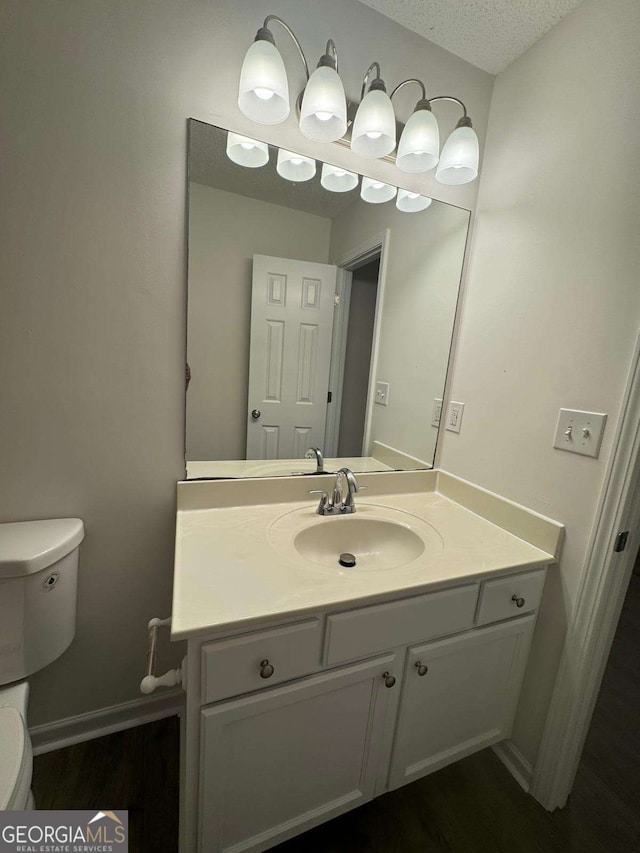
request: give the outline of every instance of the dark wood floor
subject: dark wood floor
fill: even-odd
[[[640,850],[640,577],[634,575],[576,782],[568,807],[550,814],[524,793],[491,751],[486,750],[379,799],[273,849],[279,853],[566,853],[634,853]],[[34,792],[38,808],[129,809],[131,853],[175,853],[177,849],[179,728],[177,718],[173,718],[37,757],[34,763]]]

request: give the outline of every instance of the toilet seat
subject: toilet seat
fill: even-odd
[[[12,706],[1,706],[0,711],[0,810],[26,810],[29,799],[32,771],[32,749],[24,721],[19,711]]]

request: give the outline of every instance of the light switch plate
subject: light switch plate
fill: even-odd
[[[434,398],[432,413],[432,418],[431,425],[435,427],[439,427],[441,418],[442,410],[442,405],[443,401],[439,398]]]
[[[602,413],[586,412],[561,408],[559,414],[553,446],[558,449],[597,458],[600,450],[607,415]]]
[[[461,427],[461,422],[464,409],[464,403],[451,401],[448,406],[446,422],[445,424],[446,430],[457,433],[460,433]]]
[[[380,405],[387,406],[389,398],[389,391],[390,387],[389,383],[383,382],[376,382],[375,391],[375,403]]]

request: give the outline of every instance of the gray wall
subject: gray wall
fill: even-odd
[[[635,0],[586,0],[496,80],[468,277],[451,397],[466,404],[461,434],[445,433],[441,463],[445,468],[566,524],[567,536],[560,568],[550,574],[514,735],[515,743],[530,762],[535,760],[563,638],[581,586],[589,538],[616,427],[625,381],[640,323],[640,115],[634,107],[640,83],[640,4]],[[552,449],[559,407],[610,413],[599,460]]]
[[[190,116],[254,133],[235,105],[241,59],[266,14],[274,11],[272,0],[155,0],[78,2],[74,0],[3,0],[0,9],[0,60],[2,131],[0,230],[0,379],[2,410],[0,421],[0,519],[6,521],[72,515],[84,518],[88,535],[82,548],[78,635],[68,653],[32,679],[31,722],[43,723],[136,698],[145,656],[147,619],[170,613],[176,480],[183,476],[185,317],[186,119]],[[277,12],[293,25],[314,64],[329,37],[336,39],[348,94],[357,98],[363,73],[374,58],[379,58],[390,86],[414,74],[428,81],[430,90],[453,92],[467,102],[483,144],[493,78],[353,0],[332,0],[303,6],[296,0],[279,0]],[[264,138],[319,157],[335,147],[314,145],[299,135],[293,115],[285,126],[265,127]],[[440,197],[473,207],[477,185],[432,189]],[[303,83],[294,52],[284,36],[277,33],[293,82]],[[452,127],[457,115],[441,105],[442,126]],[[390,167],[378,162],[367,169],[384,181]],[[408,116],[411,92],[403,92],[398,105]],[[333,159],[362,168],[339,148]],[[183,648],[175,646],[165,660],[178,661]]]

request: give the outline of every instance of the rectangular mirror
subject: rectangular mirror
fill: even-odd
[[[308,449],[319,448],[327,473],[346,465],[356,472],[432,468],[438,434],[439,406],[444,390],[469,221],[469,211],[382,184],[192,119],[189,123],[189,225],[186,446],[187,478],[252,477],[316,473],[318,454]],[[412,176],[398,173],[409,187]],[[375,200],[364,201],[361,192]]]

